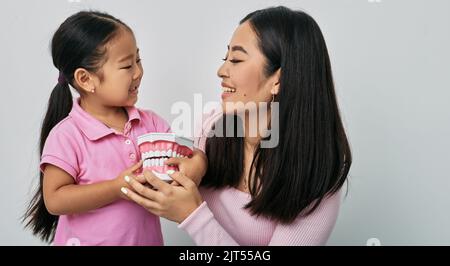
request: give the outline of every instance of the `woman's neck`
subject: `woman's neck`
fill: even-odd
[[[261,136],[261,132],[259,131],[263,130],[263,131],[267,129],[270,122],[270,110],[267,115],[266,123],[262,128],[260,124],[259,114],[255,117],[256,116],[252,116],[247,112],[246,111],[244,122],[244,139],[245,147],[249,149],[250,151],[254,151],[260,143],[262,137]],[[251,122],[250,119],[253,119]]]

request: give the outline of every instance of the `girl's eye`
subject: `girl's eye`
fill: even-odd
[[[133,65],[128,65],[130,66],[123,67],[120,69],[131,69]],[[136,60],[136,63],[139,64],[141,63],[142,59],[140,58]]]

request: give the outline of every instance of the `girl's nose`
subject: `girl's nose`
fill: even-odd
[[[135,73],[133,77],[133,79],[137,79],[142,77],[143,73],[143,69],[142,66],[138,65],[137,65]]]

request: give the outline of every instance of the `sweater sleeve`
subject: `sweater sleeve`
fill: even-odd
[[[332,231],[338,215],[340,203],[340,191],[331,196],[324,199],[314,212],[305,217],[298,217],[292,224],[284,225],[279,223],[276,227],[271,239],[269,245],[279,246],[298,245],[325,245]],[[231,246],[235,245],[239,245],[219,223],[215,218],[213,214],[204,201],[194,212],[179,225],[179,228],[185,230],[198,245],[204,246],[227,245]],[[236,220],[240,217],[234,217]]]
[[[191,237],[197,245],[202,246],[237,246],[239,245],[228,233],[217,221],[208,206],[205,200],[195,211],[178,226],[181,229],[185,230]]]

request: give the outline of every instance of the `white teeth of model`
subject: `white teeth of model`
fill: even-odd
[[[159,161],[159,166],[163,166],[163,158],[160,158]]]
[[[155,151],[154,155],[155,157],[159,157],[160,155],[160,151]]]
[[[155,159],[151,159],[150,162],[150,166],[154,166],[154,163]]]
[[[170,157],[172,156],[172,151],[170,148],[167,152],[167,156]]]
[[[154,152],[152,151],[149,152],[149,157],[153,157],[154,156]]]
[[[166,152],[164,151],[165,150],[161,151],[161,156],[164,157],[166,156]]]
[[[177,153],[178,152],[174,151],[173,150],[172,157],[177,157]]]
[[[146,159],[143,163],[143,168],[147,167],[147,161]]]
[[[222,87],[223,91],[228,92],[235,92],[236,90],[231,88],[223,87],[223,89]]]

